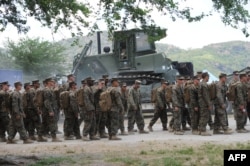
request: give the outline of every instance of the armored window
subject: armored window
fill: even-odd
[[[150,44],[148,40],[148,35],[142,32],[138,32],[137,34],[136,32],[136,52],[138,52],[147,51],[152,49]]]

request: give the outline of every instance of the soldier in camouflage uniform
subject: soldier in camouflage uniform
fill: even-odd
[[[183,94],[183,83],[184,77],[180,76],[178,76],[176,85],[173,86],[172,93],[173,93],[172,96],[173,114],[174,121],[174,125],[173,127],[175,131],[174,134],[179,135],[183,135],[184,133],[185,132],[181,131],[181,118],[182,110],[184,109],[185,105]]]
[[[8,103],[9,97],[10,94],[8,93],[9,87],[9,83],[6,81],[1,83],[2,87],[2,89],[0,91],[0,142],[6,142],[6,131],[8,134],[8,126],[10,121],[9,114],[9,109],[10,109],[7,103]]]
[[[46,86],[43,91],[43,109],[42,107],[43,118],[42,133],[46,133],[47,128],[47,126],[52,138],[52,142],[61,142],[61,140],[56,137],[57,123],[56,117],[55,116],[56,112],[55,107],[56,109],[56,97],[53,91],[53,89],[55,82],[53,78],[47,78],[46,81]]]
[[[22,88],[22,86],[21,82],[14,82],[15,90],[11,95],[11,112],[10,110],[11,117],[9,125],[9,134],[8,138],[7,143],[11,144],[15,144],[16,142],[13,140],[17,132],[19,133],[20,137],[23,141],[23,143],[27,144],[29,143],[33,143],[28,137],[26,131],[24,127],[23,117],[25,117],[25,115],[23,111],[23,106],[21,93],[20,92]]]
[[[121,99],[121,92],[120,94],[118,87],[119,89],[119,82],[117,78],[112,78],[111,81],[112,87],[110,87],[106,90],[110,91],[110,95],[112,100],[111,107],[111,109],[112,110],[108,111],[108,117],[107,122],[108,126],[109,140],[121,140],[121,138],[118,138],[117,135],[118,130],[119,126],[119,114],[124,112],[124,108]]]
[[[216,134],[232,134],[232,129],[231,129],[228,127],[226,119],[227,119],[226,108],[226,97],[227,87],[225,83],[226,83],[226,79],[227,75],[223,73],[222,72],[219,76],[219,81],[216,85],[216,97],[214,105],[215,105],[214,129],[213,133]],[[224,131],[225,132],[221,132],[219,129],[221,126]]]
[[[167,130],[167,120],[166,103],[166,98],[165,96],[167,85],[170,83],[166,82],[168,81],[162,80],[161,85],[161,87],[157,88],[156,95],[155,110],[154,115],[150,122],[148,127],[149,131],[153,132],[153,128],[152,127],[159,118],[161,119],[163,130]]]
[[[140,89],[141,81],[137,80],[135,80],[135,84],[133,86],[129,91],[129,96],[128,101],[129,105],[128,116],[128,130],[129,134],[134,134],[133,132],[134,125],[134,123],[135,121],[139,130],[139,133],[143,134],[147,134],[148,132],[144,130],[145,122],[144,124],[144,119],[142,114],[141,99]]]
[[[43,139],[41,129],[42,125],[41,120],[39,116],[39,112],[37,108],[34,103],[35,89],[31,89],[30,87],[30,83],[25,83],[24,86],[25,91],[23,94],[23,106],[26,117],[25,116],[24,121],[26,124],[26,130],[28,131],[29,137],[30,139],[35,140],[36,140],[39,142],[45,142],[48,140],[44,138]],[[36,129],[38,137],[37,140],[35,137],[35,129]]]
[[[107,113],[102,111],[99,104],[100,96],[103,91],[104,93],[105,83],[104,79],[99,79],[98,84],[95,88],[94,93],[95,108],[96,112],[96,132],[98,136],[99,134],[100,138],[108,138],[107,134],[105,132],[105,127],[107,120]]]
[[[192,134],[195,135],[199,135],[198,127],[199,123],[200,115],[199,105],[198,98],[198,90],[200,87],[200,77],[198,75],[193,77],[193,85],[191,85],[189,89],[190,99],[189,106],[190,110],[191,120]]]
[[[212,110],[210,97],[209,94],[209,88],[207,83],[209,79],[209,75],[206,71],[205,73],[202,73],[202,80],[201,85],[198,92],[199,100],[200,114],[200,118],[199,125],[200,135],[205,136],[211,136],[211,134],[206,131],[206,125],[208,124],[210,113],[208,113]]]
[[[84,107],[80,105],[79,104],[78,102],[79,110],[80,114],[80,118],[78,120],[79,126],[81,126],[81,124],[84,120],[84,114],[85,110],[84,112]],[[86,87],[86,82],[83,78],[83,80],[81,80],[82,87],[80,87],[80,89],[84,89],[85,85]]]
[[[124,119],[124,114],[128,113],[127,112],[128,106],[128,95],[127,84],[125,83],[124,82],[121,86],[121,100],[124,108],[124,112],[120,112],[119,115],[119,128],[121,132],[120,134],[123,135],[129,135],[127,134],[129,133],[125,132]]]
[[[84,98],[84,122],[83,135],[83,139],[84,141],[95,140],[99,140],[100,138],[95,135],[96,124],[95,113],[94,96],[93,90],[92,90],[91,86],[93,86],[93,84],[94,80],[90,77],[89,77],[85,79],[87,85],[84,88],[84,94],[83,92]],[[89,138],[87,137],[89,134]]]
[[[76,138],[77,139],[81,139],[79,123],[78,122],[79,109],[78,108],[76,97],[77,84],[74,82],[70,82],[69,85],[69,107],[68,109],[64,109],[65,120],[64,121],[64,139],[67,140],[71,140],[74,138],[70,136],[73,133]]]
[[[248,77],[246,85],[248,94],[249,97],[250,96],[249,92],[250,94],[250,71],[247,72]],[[247,106],[246,105],[247,112],[247,116],[250,121],[250,99],[248,96]]]
[[[234,112],[236,123],[236,131],[239,133],[244,133],[248,132],[244,127],[246,114],[246,110],[247,96],[247,90],[245,85],[247,82],[247,77],[246,73],[240,73],[240,80],[236,85],[236,94],[234,104],[234,108],[235,114]]]

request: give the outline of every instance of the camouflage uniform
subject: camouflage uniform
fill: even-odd
[[[198,92],[199,86],[191,85],[190,90],[189,88],[190,94],[190,101],[189,105],[190,109],[191,121],[191,126],[193,131],[198,131],[198,128],[200,116],[199,104],[198,99]],[[195,108],[198,108],[198,111],[195,111]]]
[[[56,116],[56,103],[57,105],[56,97],[53,91],[54,90],[47,87],[46,86],[43,90],[43,106],[42,111],[43,115],[42,132],[43,134],[47,134],[47,130],[49,130],[52,137],[52,138],[56,138],[57,124],[57,120],[55,116]],[[54,116],[50,116],[49,113],[54,113]]]
[[[58,123],[60,119],[60,93],[64,91],[65,91],[63,87],[57,86],[59,87],[57,87],[53,90],[55,94],[56,99],[55,116],[56,120],[57,124],[56,122],[57,132],[59,132],[58,129]]]
[[[144,119],[142,113],[141,101],[141,97],[140,90],[133,87],[129,90],[129,96],[128,101],[129,105],[128,116],[128,131],[133,131],[134,125],[134,123],[135,121],[139,130],[144,130],[145,122],[144,124]]]
[[[24,92],[23,95],[26,95],[26,97],[23,97],[23,101],[24,103],[26,103],[28,104],[23,106],[26,117],[24,119],[26,129],[28,132],[30,137],[34,137],[35,131],[36,128],[38,136],[42,136],[41,130],[42,124],[41,125],[41,120],[38,113],[38,109],[35,105],[33,100],[35,95],[35,91],[34,89],[30,89],[30,90]],[[25,100],[26,98],[26,101],[24,101]]]
[[[173,111],[174,125],[173,127],[175,131],[180,131],[181,129],[180,130],[181,124],[181,115],[183,110],[185,106],[183,94],[183,91],[182,86],[177,84],[178,85],[173,86],[172,93],[173,91],[172,95],[172,99],[173,109],[174,109]],[[178,110],[175,110],[175,107],[178,107]]]
[[[1,141],[5,141],[6,140],[5,136],[6,138],[6,132],[8,133],[9,129],[8,131],[8,126],[10,121],[9,114],[9,109],[7,105],[7,101],[9,97],[10,94],[8,92],[1,90],[0,93],[0,137]]]
[[[199,99],[200,115],[199,128],[201,132],[205,132],[206,130],[206,125],[208,124],[210,113],[209,106],[210,108],[211,104],[209,93],[209,88],[206,82],[203,80],[201,83],[198,93]]]
[[[214,130],[219,130],[220,126],[221,127],[225,130],[229,129],[228,128],[227,122],[226,105],[226,97],[227,89],[228,89],[226,85],[221,83],[222,82],[218,82],[216,85],[216,98],[214,103],[215,107],[214,127]]]
[[[107,120],[107,113],[102,111],[99,104],[100,96],[103,91],[104,93],[104,90],[102,89],[97,89],[96,87],[94,94],[95,107],[96,113],[96,133],[100,135],[102,137],[105,133],[105,127]]]
[[[121,91],[121,100],[124,108],[124,112],[120,112],[119,115],[119,128],[121,131],[122,132],[126,131],[125,130],[124,121],[124,115],[127,111],[128,107],[128,91],[126,90],[125,92]]]
[[[166,90],[161,87],[160,86],[157,90],[156,94],[156,98],[155,109],[154,116],[151,120],[149,124],[149,126],[151,126],[152,127],[158,119],[159,117],[161,120],[163,129],[167,129],[167,122],[168,118],[167,120],[166,104],[166,100],[165,96]]]
[[[83,107],[84,114],[84,121],[83,136],[86,137],[87,137],[89,133],[90,138],[91,137],[95,136],[96,121],[95,114],[94,97],[94,95],[92,89],[88,86],[86,85],[84,88],[84,94],[83,92],[84,98],[84,109]]]
[[[81,138],[80,133],[80,129],[78,121],[78,117],[79,111],[76,98],[76,91],[70,90],[69,93],[69,108],[65,109],[64,110],[65,119],[64,122],[64,135],[65,137],[69,137],[73,132],[76,138]]]
[[[119,128],[119,113],[124,112],[124,109],[121,98],[121,95],[118,89],[118,88],[111,87],[107,89],[110,90],[111,100],[112,98],[112,104],[111,109],[108,113],[108,121],[107,119],[108,127],[108,132],[111,139],[112,136],[116,136],[117,132]]]
[[[245,121],[246,113],[244,109],[246,108],[247,96],[247,91],[246,87],[243,83],[239,81],[236,86],[236,94],[234,104],[234,108],[235,114],[234,112],[236,123],[236,128],[237,130],[241,130],[244,129],[244,125]],[[244,108],[243,110],[239,108],[241,107],[239,106],[243,106]]]
[[[17,132],[19,133],[21,139],[23,140],[27,140],[28,138],[26,131],[24,127],[23,117],[24,115],[23,109],[22,104],[23,106],[21,93],[15,90],[11,95],[11,105],[12,103],[11,112],[11,117],[9,125],[9,133],[8,140],[13,140]]]

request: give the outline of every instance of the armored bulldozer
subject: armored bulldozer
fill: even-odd
[[[161,78],[163,78],[174,84],[176,75],[193,76],[193,64],[190,62],[182,62],[172,61],[163,53],[157,53],[155,45],[155,41],[165,37],[166,32],[164,30],[159,33],[159,31],[150,33],[144,30],[136,29],[132,29],[130,30],[113,32],[113,47],[111,52],[109,47],[103,47],[104,54],[101,54],[100,38],[100,32],[97,33],[98,53],[97,55],[88,55],[87,52],[93,45],[92,41],[86,44],[82,52],[75,57],[72,73],[75,74],[77,83],[80,84],[80,80],[88,76],[92,76],[93,78],[98,79],[102,77],[102,75],[109,75],[110,78],[115,76],[119,78],[121,82],[126,82],[128,86],[132,85],[137,78],[142,81],[141,89],[142,99],[142,106],[144,110],[148,110],[152,109],[152,105],[150,102],[151,89],[160,85]]]

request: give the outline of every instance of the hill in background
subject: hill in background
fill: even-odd
[[[228,74],[235,70],[240,70],[245,67],[250,65],[250,42],[236,41],[229,42],[212,44],[199,49],[193,49],[185,50],[172,45],[160,43],[156,43],[156,48],[158,52],[164,52],[168,58],[174,61],[188,61],[194,63],[194,70],[196,71],[205,69],[217,76],[220,72],[228,73]],[[63,56],[66,56],[67,62],[67,70],[69,70],[65,72],[70,72],[72,68],[73,60],[75,55],[81,52],[85,45],[91,40],[93,41],[92,47],[89,53],[91,55],[97,54],[97,40],[95,35],[90,37],[85,37],[79,38],[79,45],[71,46],[74,40],[73,38],[60,41],[59,43],[63,45],[66,49]],[[112,48],[112,41],[108,39],[108,36],[106,32],[103,32],[101,36],[102,43],[101,41],[102,48],[105,46]]]

